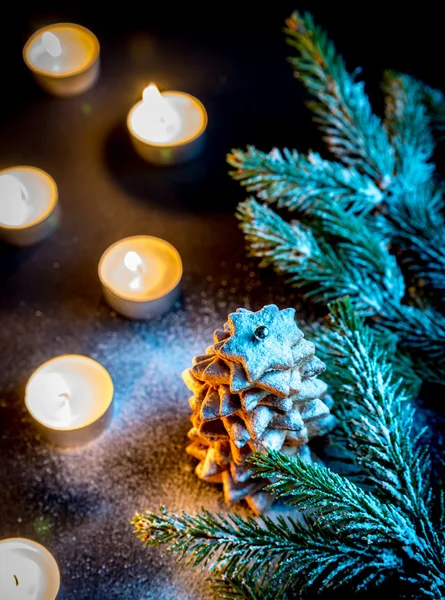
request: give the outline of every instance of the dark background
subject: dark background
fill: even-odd
[[[377,113],[382,109],[379,83],[385,67],[408,72],[444,90],[443,23],[439,8],[424,2],[414,11],[384,4],[306,3],[273,2],[260,9],[256,3],[208,3],[204,9],[193,3],[119,3],[116,9],[85,3],[38,3],[32,8],[18,2],[1,7],[0,168],[27,163],[47,170],[57,181],[63,215],[61,226],[50,240],[24,251],[0,246],[0,538],[22,536],[40,540],[54,553],[61,568],[65,600],[206,599],[209,592],[202,575],[192,575],[156,550],[144,551],[132,535],[128,522],[135,510],[154,509],[162,502],[174,509],[223,508],[218,488],[198,482],[193,473],[193,462],[183,451],[189,411],[180,373],[211,340],[211,333],[237,305],[259,308],[267,302],[297,306],[301,318],[307,313],[299,298],[270,272],[259,272],[255,263],[247,260],[233,213],[244,192],[228,178],[224,155],[233,147],[254,144],[268,151],[273,145],[322,150],[321,139],[304,105],[305,95],[285,61],[288,51],[280,28],[294,8],[311,10],[344,55],[350,70],[360,65]],[[37,438],[23,408],[23,388],[31,372],[45,360],[71,351],[91,355],[109,368],[116,385],[116,419],[103,437],[83,449],[55,450]],[[142,233],[157,235],[176,245],[184,261],[184,299],[167,315],[152,323],[131,323],[113,314],[102,301],[96,263],[107,246],[122,237]],[[207,107],[209,118],[207,148],[194,163],[170,169],[153,168],[139,160],[131,149],[124,123],[128,110],[151,80],[164,89],[176,89],[195,94]],[[57,21],[78,22],[93,30],[101,44],[102,75],[96,87],[83,95],[62,101],[44,94],[34,82],[21,57],[24,42],[38,27]],[[429,409],[440,399],[434,391],[423,395]]]

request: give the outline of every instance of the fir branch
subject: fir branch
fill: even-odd
[[[392,551],[394,564],[399,564],[399,569],[405,561],[414,561],[419,571],[412,573],[408,570],[401,578],[416,584],[419,593],[431,598],[440,597],[445,593],[445,566],[443,550],[440,543],[442,534],[424,530],[423,521],[417,522],[396,509],[392,504],[385,504],[372,494],[359,488],[351,482],[323,467],[305,464],[300,458],[292,458],[270,449],[267,454],[255,453],[249,460],[257,477],[273,479],[273,483],[265,488],[277,495],[288,498],[287,503],[302,510],[308,510],[310,515],[307,519],[309,523],[315,523],[323,529],[328,526],[338,538],[365,543]]]
[[[393,373],[393,382],[400,382],[403,378],[403,386],[408,398],[413,398],[417,397],[422,382],[419,376],[415,371],[413,362],[409,356],[400,352],[397,346],[398,342],[397,336],[388,330],[372,328],[372,336],[375,344],[390,360]],[[329,379],[330,387],[338,391],[344,384],[344,377],[338,377],[338,362],[343,358],[343,353],[335,351],[332,340],[333,330],[330,315],[325,320],[306,327],[308,333],[307,337],[315,343],[317,350],[317,356],[323,360],[327,367],[326,375]],[[344,298],[337,301],[334,305],[345,302]],[[363,318],[357,315],[357,319],[363,322]],[[350,303],[349,297],[346,302]]]
[[[402,250],[404,261],[416,278],[422,280],[424,284],[430,286],[440,294],[442,300],[445,300],[445,220],[442,213],[443,205],[442,190],[434,189],[432,185],[425,185],[420,187],[415,191],[404,191],[392,198],[385,216],[378,217],[376,223],[381,233],[392,241],[394,245]]]
[[[269,153],[262,152],[249,145],[246,152],[235,148],[227,157],[227,161],[235,170],[230,172],[231,176],[238,181],[250,192],[255,192],[260,199],[268,203],[276,202],[279,208],[285,207],[291,210],[306,211],[318,199],[337,204],[354,213],[369,212],[383,200],[383,193],[368,176],[362,174],[352,167],[345,167],[338,163],[323,160],[318,153],[310,152],[307,157],[300,154],[295,150],[284,149],[281,153],[276,147]]]
[[[342,220],[341,209],[331,206],[317,213],[322,232],[341,239],[329,244],[322,238],[318,242],[312,232],[297,222],[289,224],[266,206],[261,205],[253,199],[249,199],[239,205],[237,214],[246,237],[250,256],[261,258],[260,267],[271,266],[279,273],[286,275],[289,283],[303,290],[306,296],[320,302],[329,302],[348,295],[354,306],[362,315],[374,317],[374,325],[396,333],[402,347],[415,354],[420,368],[426,367],[432,379],[445,383],[445,318],[431,309],[422,310],[401,304],[404,291],[403,279],[395,261],[378,238],[369,232],[363,219],[357,216]]]
[[[355,167],[373,179],[380,189],[386,189],[392,180],[394,169],[394,150],[390,144],[386,130],[378,117],[373,114],[368,98],[364,91],[364,85],[347,72],[343,59],[337,54],[333,44],[329,41],[325,33],[315,25],[310,14],[301,15],[296,11],[287,22],[288,43],[298,49],[298,56],[290,60],[296,76],[318,100],[310,103],[310,107],[314,112],[332,152],[346,164]]]
[[[253,459],[258,475],[272,477],[276,482],[270,486],[274,494],[291,496],[289,502],[309,511],[304,525],[293,519],[278,518],[274,521],[266,516],[258,521],[248,517],[213,515],[205,510],[195,516],[174,514],[162,509],[160,514],[148,513],[134,517],[135,532],[144,544],[156,546],[169,543],[169,551],[178,553],[180,558],[195,566],[207,567],[230,579],[260,578],[273,583],[287,581],[286,586],[296,587],[300,592],[315,587],[322,591],[352,582],[358,590],[368,587],[371,582],[378,583],[388,575],[395,574],[413,584],[418,590],[412,597],[438,598],[445,588],[444,569],[441,558],[432,553],[427,541],[417,532],[413,524],[404,514],[325,468],[307,465],[299,459],[294,460],[274,451],[265,456],[257,452]],[[403,571],[410,564],[409,572]]]
[[[228,155],[228,161],[236,170],[230,173],[263,201],[303,212],[313,211],[320,203],[339,206],[349,214],[369,212],[381,205],[386,218],[380,215],[375,220],[384,235],[399,249],[417,279],[444,293],[445,223],[439,208],[439,194],[432,189],[431,182],[434,166],[430,161],[434,148],[430,127],[431,118],[425,101],[427,97],[434,98],[436,107],[443,107],[439,99],[440,93],[424,86],[411,77],[388,71],[385,75],[384,89],[386,94],[386,131],[379,119],[373,115],[362,85],[347,73],[343,60],[321,30],[315,26],[311,16],[294,14],[288,22],[288,33],[301,54],[292,60],[298,76],[319,100],[313,107],[328,130],[327,140],[335,139],[334,148],[339,141],[347,139],[348,152],[340,143],[338,155],[348,166],[323,160],[318,154],[311,153],[306,157],[285,149],[282,154],[275,148],[269,155],[248,146],[247,153],[237,149]],[[372,163],[376,156],[391,157],[384,174],[376,178],[377,169],[352,160],[348,153],[354,150],[353,141],[360,146],[362,161]]]
[[[228,158],[229,163],[238,169],[230,174],[249,190],[256,192],[258,197],[268,203],[277,202],[278,207],[318,215],[322,224],[332,220],[332,214],[336,212],[336,221],[342,223],[344,233],[348,227],[355,228],[359,236],[367,228],[379,233],[382,238],[391,240],[405,251],[405,257],[413,273],[438,290],[445,290],[445,250],[443,246],[445,237],[444,220],[440,211],[442,200],[438,191],[434,192],[428,187],[421,187],[417,193],[403,191],[387,200],[388,207],[385,218],[381,215],[374,220],[369,219],[366,223],[354,217],[354,213],[368,213],[383,200],[383,195],[374,185],[370,179],[361,175],[356,170],[322,160],[318,155],[310,154],[308,158],[301,156],[295,151],[284,150],[282,155],[276,148],[268,155],[248,146],[247,153],[236,149]],[[367,236],[371,246],[376,246]],[[368,255],[375,256],[372,249]]]
[[[138,515],[131,521],[135,526],[135,532],[144,544],[154,546],[169,544],[168,551],[178,553],[179,558],[194,566],[206,567],[211,571],[215,570],[229,579],[247,577],[251,580],[268,578],[271,583],[287,581],[282,590],[298,584],[301,591],[316,585],[321,591],[333,588],[352,580],[360,590],[374,580],[380,581],[383,576],[395,572],[402,572],[402,561],[388,548],[383,549],[376,543],[363,545],[358,536],[342,538],[334,534],[331,527],[324,527],[314,522],[306,526],[293,519],[278,518],[274,521],[266,516],[257,521],[249,517],[213,515],[204,510],[196,516],[172,514],[162,507],[160,515],[149,513]]]
[[[423,95],[423,101],[427,109],[427,113],[430,119],[434,131],[441,140],[445,137],[445,98],[443,93],[439,90],[433,88],[425,84],[420,83]]]
[[[430,121],[424,101],[424,89],[419,82],[408,76],[387,72],[385,76],[386,108],[387,123],[397,155],[396,165],[397,177],[387,198],[385,218],[378,218],[377,222],[395,245],[403,251],[403,256],[414,274],[445,296],[445,220],[442,213],[443,205],[442,191],[434,188],[432,177],[434,166],[430,161],[434,150],[434,144],[430,128]]]
[[[322,356],[327,359],[327,378],[336,397],[341,414],[339,421],[351,445],[358,464],[367,472],[375,493],[400,508],[413,518],[425,518],[425,523],[430,523],[426,503],[430,486],[430,463],[419,450],[419,440],[413,436],[415,417],[413,409],[406,405],[409,395],[395,376],[387,351],[376,341],[376,335],[354,311],[351,302],[347,299],[330,305],[330,327],[323,330],[319,338]]]
[[[427,115],[427,111],[422,101],[423,96],[420,84],[414,79],[406,75],[401,75],[388,70],[384,76],[383,88],[385,93],[386,112],[386,123],[396,154],[396,177],[392,187],[393,194],[399,188],[416,192],[418,187],[424,185],[430,181],[435,166],[430,161],[434,151],[434,144],[430,128],[430,121]],[[391,198],[388,204],[391,208]]]
[[[249,255],[261,258],[260,267],[272,266],[277,272],[288,276],[288,282],[297,287],[304,288],[307,296],[319,301],[328,301],[347,295],[351,297],[357,309],[368,315],[376,314],[382,309],[385,299],[379,287],[369,275],[345,259],[341,251],[333,248],[325,242],[318,243],[312,232],[297,222],[289,224],[266,206],[261,205],[253,199],[249,199],[239,204],[237,214],[248,243]]]
[[[398,540],[401,545],[410,547],[412,552],[417,553],[422,545],[413,535],[409,518],[392,506],[381,501],[372,494],[361,489],[353,483],[324,467],[304,463],[299,457],[295,459],[276,451],[269,450],[266,454],[256,453],[249,459],[253,472],[259,477],[274,480],[265,488],[276,496],[286,498],[286,503],[303,511],[310,511],[310,519],[323,528],[328,527],[340,538],[346,536],[352,541],[377,546],[390,540]]]
[[[319,201],[308,214],[316,219],[311,220],[312,229],[314,233],[326,240],[342,254],[343,260],[353,265],[364,274],[368,274],[369,278],[378,284],[382,292],[382,297],[385,303],[389,300],[392,304],[399,305],[405,293],[405,286],[403,276],[395,258],[389,253],[385,237],[373,227],[372,220],[361,215],[352,215],[337,205],[332,205]],[[379,314],[385,309],[382,304],[378,309]]]

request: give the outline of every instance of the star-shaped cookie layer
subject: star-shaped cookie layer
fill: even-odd
[[[244,310],[233,313],[229,316],[229,323],[231,334],[230,338],[226,341],[221,342],[221,346],[215,349],[220,356],[242,364],[250,382],[254,383],[263,376],[265,372],[272,370],[282,370],[291,368],[294,363],[292,347],[299,342],[303,335],[296,325],[294,317],[295,310],[291,308],[280,311],[276,305],[269,305],[257,312]],[[266,328],[267,334],[260,338],[254,334],[260,328]]]

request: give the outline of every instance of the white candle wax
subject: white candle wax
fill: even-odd
[[[144,90],[142,100],[133,106],[128,115],[127,124],[134,147],[143,159],[156,164],[176,164],[193,158],[203,147],[204,134],[207,124],[207,114],[202,103],[191,95],[180,92],[171,91],[160,93],[157,87],[152,84]]]
[[[87,443],[99,435],[108,423],[111,417],[113,393],[113,385],[110,375],[103,366],[90,358],[78,355],[65,355],[53,359],[40,366],[32,375],[27,385],[25,403],[37,427],[48,440],[59,445],[69,446]]]
[[[37,31],[28,41],[24,49],[24,60],[42,87],[54,94],[62,96],[80,93],[92,86],[96,80],[99,72],[99,43],[95,35],[87,29],[79,25],[67,23],[61,23],[48,26]]]
[[[106,250],[99,264],[99,277],[101,281],[104,294],[109,304],[119,313],[130,318],[139,319],[149,319],[167,311],[178,297],[180,292],[180,283],[182,275],[182,262],[179,254],[175,248],[164,240],[150,236],[135,236],[118,241]]]
[[[18,538],[12,538],[0,541],[0,599],[5,600],[56,600],[60,585],[60,574],[56,561],[49,551],[39,544],[30,540]]]
[[[26,166],[17,166],[0,171],[0,239],[6,242],[20,246],[24,246],[39,242],[50,234],[58,224],[58,191],[54,180],[49,174],[38,168]]]

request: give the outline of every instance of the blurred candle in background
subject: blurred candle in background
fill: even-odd
[[[180,284],[182,276],[182,262],[178,251],[169,243],[161,239],[150,236],[133,236],[119,241],[108,248],[101,258],[98,269],[104,295],[111,307],[124,316],[134,319],[149,319],[157,316],[169,310],[180,294]]]
[[[56,600],[60,586],[60,573],[55,559],[46,548],[33,541],[21,538],[13,538],[0,541],[0,599],[5,600]]]
[[[53,359],[40,366],[32,375],[27,385],[25,403],[36,427],[47,440],[60,446],[73,446],[87,443],[99,435],[109,423],[112,415],[112,403],[114,388],[110,375],[103,366],[89,357],[78,355],[64,355]]]
[[[143,99],[135,104],[130,111],[127,118],[127,125],[135,150],[144,160],[159,165],[171,165],[180,163],[193,159],[204,147],[204,134],[207,124],[207,113],[201,102],[189,94],[174,91],[160,92],[155,84],[150,84],[143,92]]]
[[[47,91],[57,96],[69,96],[81,93],[90,88],[97,80],[100,68],[99,63],[100,46],[96,36],[89,30],[79,25],[67,23],[61,23],[48,26],[39,30],[29,39],[24,48],[23,53],[25,62],[32,72],[38,83]]]
[[[17,178],[7,173],[0,176],[0,223],[9,226],[18,226],[23,225],[27,221],[31,208],[29,205],[29,198],[27,189]]]
[[[19,246],[27,246],[38,242],[50,235],[57,226],[59,213],[58,202],[58,191],[54,179],[46,172],[35,167],[23,166],[17,166],[0,171],[0,240]]]

